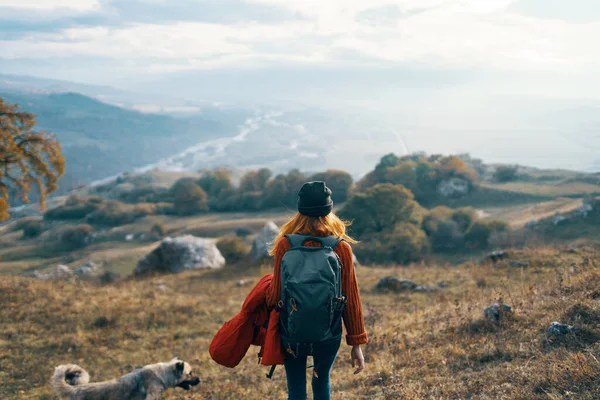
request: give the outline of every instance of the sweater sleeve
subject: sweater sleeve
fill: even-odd
[[[347,304],[343,314],[343,319],[347,333],[346,340],[347,344],[352,346],[364,344],[368,343],[368,337],[365,329],[362,306],[358,284],[355,272],[355,268],[351,246],[345,242],[341,242],[336,249],[336,251],[340,257],[343,265],[342,274],[342,288],[344,293],[347,298]]]
[[[289,249],[290,245],[287,240],[280,240],[276,245],[276,251],[274,257],[274,262],[273,279],[267,291],[266,296],[266,301],[267,307],[271,309],[275,307],[280,299],[281,291],[280,293],[281,281],[281,262],[285,252]]]

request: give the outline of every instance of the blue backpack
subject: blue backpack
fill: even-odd
[[[340,340],[342,335],[342,315],[346,302],[346,297],[342,294],[341,277],[342,262],[334,250],[341,240],[335,236],[323,237],[317,237],[301,235],[286,235],[291,247],[284,255],[281,264],[281,299],[278,305],[280,312],[280,332],[286,352],[294,357],[303,354],[312,355],[313,346],[317,344],[323,344]],[[321,247],[312,247],[304,246],[305,241],[315,241],[321,243]]]

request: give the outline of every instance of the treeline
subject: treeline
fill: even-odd
[[[321,180],[325,181],[334,193],[333,198],[334,202],[339,203],[345,202],[349,198],[353,184],[352,176],[346,172],[337,170],[329,170],[321,173],[306,175],[296,169],[290,171],[286,174],[273,175],[271,170],[264,168],[248,172],[242,177],[238,186],[233,185],[231,173],[225,169],[219,169],[212,171],[205,171],[199,179],[185,178],[180,180],[174,184],[170,191],[174,210],[179,215],[188,215],[209,210],[219,212],[242,211],[255,211],[280,208],[295,208],[298,190],[305,181]]]

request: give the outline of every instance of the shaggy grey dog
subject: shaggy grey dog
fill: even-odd
[[[189,364],[176,358],[169,362],[149,365],[139,368],[119,378],[104,382],[94,383],[89,383],[89,374],[81,367],[72,364],[57,366],[51,380],[51,384],[60,400],[158,400],[166,390],[170,388],[180,387],[186,390],[200,383],[200,379],[192,376],[192,371]]]

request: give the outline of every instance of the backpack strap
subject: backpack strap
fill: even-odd
[[[305,241],[309,240],[319,242],[324,247],[329,247],[335,249],[338,244],[342,241],[342,239],[332,235],[332,236],[323,237],[295,234],[286,235],[292,249],[293,248],[302,247]]]

